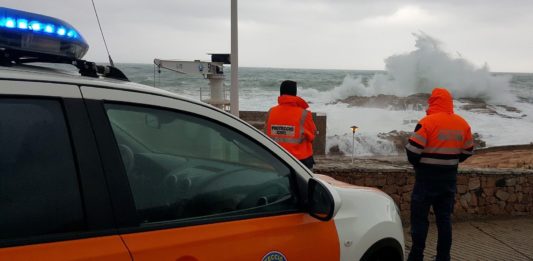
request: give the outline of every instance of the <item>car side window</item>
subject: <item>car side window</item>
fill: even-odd
[[[193,219],[211,217],[226,217],[254,213],[268,213],[294,211],[298,209],[297,194],[293,188],[291,170],[270,152],[250,138],[227,126],[190,113],[146,107],[118,104],[106,104],[106,109],[128,177],[136,208],[142,223]]]
[[[0,220],[0,241],[82,231],[86,226],[76,167],[68,131],[63,110],[60,102],[56,100],[34,99],[0,98]]]

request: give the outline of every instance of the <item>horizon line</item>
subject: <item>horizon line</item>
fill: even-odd
[[[268,69],[281,69],[304,70],[324,70],[347,71],[379,71],[386,72],[386,70],[384,69],[353,69],[325,68],[307,68],[285,67],[280,67],[258,66],[239,66],[239,68],[245,68]],[[505,74],[533,74],[533,71],[490,71],[490,73]],[[127,64],[148,65],[153,65],[153,63],[135,62],[115,62],[115,64]],[[95,62],[98,64],[110,64],[107,62]]]

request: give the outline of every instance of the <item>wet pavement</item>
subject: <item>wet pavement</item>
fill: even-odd
[[[453,224],[453,238],[451,254],[452,260],[495,260],[499,261],[510,260],[533,260],[533,216],[526,217],[492,220],[483,220],[459,222]],[[437,233],[435,224],[431,222],[428,237],[426,241],[425,260],[432,260],[436,254]],[[411,244],[411,239],[409,233],[409,227],[405,228],[406,257],[409,252]]]

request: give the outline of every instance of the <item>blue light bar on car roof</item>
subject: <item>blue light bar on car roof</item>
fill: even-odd
[[[83,57],[87,51],[89,46],[79,32],[71,25],[61,20],[51,17],[42,15],[8,8],[0,7],[0,47],[5,47],[12,48],[23,51],[40,52],[48,54],[64,56],[79,59]]]

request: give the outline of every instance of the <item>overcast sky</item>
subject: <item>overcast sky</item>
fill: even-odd
[[[245,67],[311,68],[324,69],[384,69],[384,59],[391,55],[404,53],[414,50],[414,38],[411,33],[422,31],[442,41],[444,49],[453,55],[460,53],[462,57],[480,66],[486,62],[492,71],[515,72],[533,72],[533,0],[502,1],[498,0],[458,0],[422,1],[365,0],[239,0],[239,65]],[[207,52],[230,53],[230,0],[94,0],[96,5],[111,54],[115,62],[152,63],[154,58],[192,60],[197,59],[208,60]],[[0,0],[2,6],[54,16],[68,22],[77,28],[89,43],[90,49],[85,59],[101,62],[108,61],[90,0]]]

